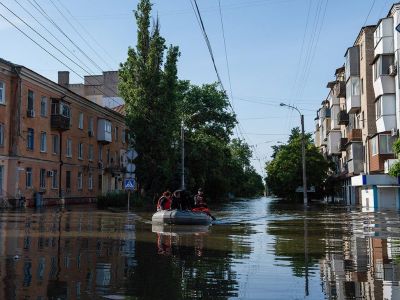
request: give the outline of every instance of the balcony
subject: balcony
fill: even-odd
[[[99,143],[107,144],[112,142],[112,127],[111,122],[105,119],[99,119],[98,122],[97,135],[97,139]]]
[[[384,94],[394,94],[395,92],[395,77],[390,75],[381,75],[374,81],[373,85],[375,94],[375,98]]]
[[[374,54],[375,56],[383,54],[390,54],[394,53],[393,33],[393,29],[394,25],[393,22],[393,18],[386,18],[382,19],[375,31],[374,36],[374,43],[375,49]]]
[[[334,87],[334,93],[335,97],[339,98],[343,98],[346,97],[346,85],[345,81],[337,81],[336,85]]]
[[[358,76],[353,76],[351,77],[350,77],[346,84],[346,104],[347,112],[350,113],[355,113],[361,108],[360,85],[360,77]]]
[[[337,117],[338,121],[338,124],[341,125],[346,125],[346,127],[349,123],[349,114],[344,110],[343,110],[339,112]]]
[[[347,138],[341,138],[339,142],[338,143],[338,149],[341,151],[346,151],[348,140]]]
[[[353,142],[362,141],[362,130],[360,129],[351,129],[347,131],[348,141],[348,143]]]
[[[333,130],[328,133],[327,142],[327,154],[330,155],[340,154],[341,152],[338,147],[338,144],[341,138],[341,131],[333,131]]]
[[[393,165],[399,161],[399,159],[389,159],[384,162],[384,173],[387,174],[389,173],[390,169]]]
[[[324,107],[323,106],[320,110],[320,117],[321,119],[330,118],[331,116],[331,112],[330,108]]]
[[[51,99],[51,116],[50,121],[52,130],[64,131],[69,130],[70,126],[70,109],[69,104],[65,102],[60,99],[53,99],[55,98]]]
[[[391,95],[383,95],[377,99],[375,103],[375,107],[378,112],[378,117],[376,121],[377,132],[383,132],[390,131],[396,127],[396,105],[395,94]]]

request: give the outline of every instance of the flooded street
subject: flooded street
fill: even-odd
[[[65,210],[47,209],[41,212],[31,210],[23,211],[4,211],[0,213],[0,299],[191,299],[195,298],[242,299],[400,299],[400,243],[399,214],[394,212],[367,213],[344,208],[320,207],[311,208],[305,212],[301,207],[286,206],[268,198],[232,202],[213,211],[218,221],[210,227],[176,227],[151,225],[149,213],[114,213],[81,206],[72,207]]]

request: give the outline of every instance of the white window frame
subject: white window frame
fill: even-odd
[[[88,131],[92,131],[90,132],[94,133],[94,119],[93,117],[89,117],[88,126]]]
[[[89,161],[93,161],[94,157],[94,146],[91,144],[89,144],[88,153],[88,157]]]
[[[44,152],[43,153],[47,152],[47,133],[45,132],[41,132],[40,139],[40,152]]]
[[[80,112],[79,114],[79,118],[78,127],[79,129],[83,129],[84,127],[84,116],[83,112]]]
[[[58,187],[58,172],[57,170],[53,170],[52,181],[52,189],[57,189]]]
[[[126,130],[124,129],[122,129],[121,138],[123,144],[125,144],[126,140]]]
[[[55,154],[59,154],[59,147],[60,149],[59,140],[59,135],[53,135],[52,138],[52,153]]]
[[[4,135],[5,127],[3,123],[0,123],[0,147],[4,146],[4,141],[5,133]]]
[[[34,111],[33,112],[35,111],[34,106],[35,108],[35,92],[31,90],[28,90],[28,96],[27,105],[27,109],[30,110]],[[29,107],[29,98],[30,100],[29,95],[31,94],[32,96],[32,105],[31,109]]]
[[[27,149],[33,151],[34,149],[34,143],[35,145],[34,138],[35,134],[34,133],[34,129],[32,128],[28,128],[27,133]],[[31,144],[30,142],[31,140]]]
[[[0,165],[0,195],[3,195],[3,189],[4,173],[4,166],[2,165]]]
[[[47,97],[43,96],[41,97],[40,108],[40,115],[43,117],[47,117],[48,111],[48,102]]]
[[[6,86],[4,82],[2,81],[0,81],[0,104],[5,104],[6,100],[5,102],[5,94]]]
[[[78,145],[78,159],[83,160],[83,147],[84,149],[83,143],[80,142]]]
[[[41,167],[40,172],[40,176],[39,185],[41,189],[45,189],[46,187],[46,169],[42,169]]]
[[[378,136],[376,136],[371,139],[371,152],[372,156],[378,155],[379,154],[378,141]]]
[[[72,139],[68,138],[66,142],[66,157],[70,157],[71,159],[72,155]]]
[[[33,171],[31,167],[27,167],[26,170],[26,188],[32,188],[32,177]]]
[[[93,173],[89,173],[88,180],[88,190],[93,190]]]
[[[389,134],[380,134],[379,137],[379,154],[393,154],[393,148],[392,150],[394,140],[392,136]],[[385,149],[384,150],[381,146],[381,139],[386,139],[385,145]]]
[[[77,181],[77,186],[78,190],[82,190],[83,188],[83,172],[78,172],[77,180],[78,182]]]

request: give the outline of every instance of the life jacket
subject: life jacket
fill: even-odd
[[[165,196],[161,196],[158,201],[157,206],[157,211],[162,210],[167,210],[171,208],[171,198]],[[163,205],[165,206],[163,208],[162,206],[162,202],[164,201]]]

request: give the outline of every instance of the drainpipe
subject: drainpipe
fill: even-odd
[[[12,143],[9,148],[11,156],[17,156],[18,154],[18,137],[21,136],[21,112],[22,84],[22,80],[19,68],[13,66],[13,70],[17,76],[18,80],[17,82],[16,103],[16,113],[14,114],[15,118],[14,121],[16,122],[12,122],[10,123],[14,124],[13,135],[11,139]],[[19,173],[19,169],[18,164],[15,165],[16,169],[16,178],[15,195],[20,194],[20,198],[23,194],[19,193],[18,194],[19,188],[19,182],[20,178]]]
[[[59,137],[60,135],[59,142],[59,165],[60,163],[59,172],[59,183],[58,181],[59,187],[59,197],[62,205],[64,205],[64,197],[62,191],[62,168],[63,164],[62,155],[62,131],[59,131]]]

